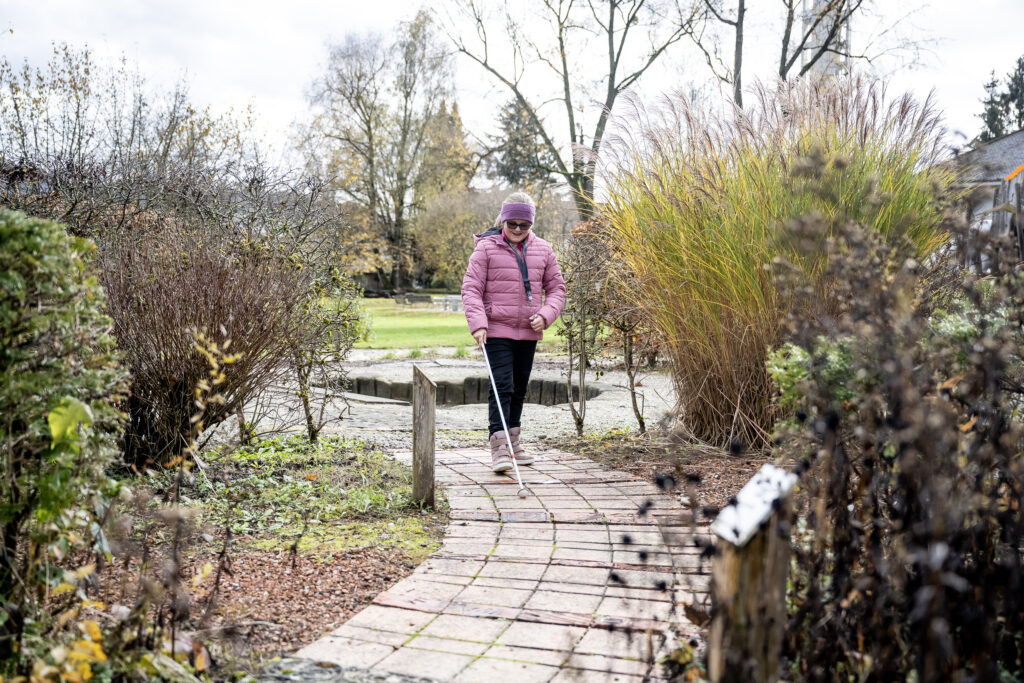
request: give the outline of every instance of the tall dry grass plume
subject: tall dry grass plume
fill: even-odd
[[[818,302],[783,302],[773,284],[770,265],[777,254],[801,261],[779,236],[779,227],[799,216],[815,215],[859,221],[889,238],[909,238],[921,258],[933,252],[948,239],[939,225],[943,210],[939,202],[955,179],[955,171],[941,162],[944,130],[931,101],[917,102],[908,95],[890,99],[883,85],[861,78],[781,83],[774,88],[758,87],[749,110],[709,111],[680,96],[666,96],[658,107],[649,110],[632,99],[630,111],[606,145],[607,202],[603,210],[621,258],[640,280],[638,290],[671,367],[680,402],[679,415],[694,438],[715,444],[766,442],[773,423],[770,381],[765,369],[766,350],[780,343],[780,317],[794,306],[829,306],[829,284],[820,281]],[[810,277],[820,276],[822,263],[800,262]],[[810,173],[832,175],[831,183],[811,182]]]

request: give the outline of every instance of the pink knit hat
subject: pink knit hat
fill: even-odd
[[[525,203],[508,203],[501,206],[500,221],[514,220],[527,221],[532,225],[535,217],[535,206]]]

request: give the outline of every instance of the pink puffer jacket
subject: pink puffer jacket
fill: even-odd
[[[529,318],[535,313],[539,313],[545,321],[545,329],[559,317],[565,302],[566,286],[550,244],[530,231],[525,242],[526,263],[531,285],[532,301],[528,300],[523,279],[516,256],[500,232],[473,236],[477,246],[470,258],[462,287],[462,299],[470,333],[486,327],[488,338],[508,338],[520,340],[540,340],[544,335],[531,329]]]

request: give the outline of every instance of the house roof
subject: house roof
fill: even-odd
[[[957,160],[959,164],[970,168],[963,181],[969,183],[1001,182],[1024,163],[1024,128],[984,143],[978,143],[975,148],[960,155]]]

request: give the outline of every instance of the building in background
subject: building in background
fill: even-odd
[[[984,143],[976,142],[972,149],[960,155],[956,160],[964,170],[963,184],[968,190],[968,216],[972,226],[979,230],[990,231],[995,235],[1010,235],[1016,244],[1017,260],[1024,261],[1024,170],[1024,128]]]
[[[836,10],[830,7],[836,5],[836,0],[802,0],[803,26],[803,35],[811,34],[808,43],[808,49],[803,52],[804,63],[813,57],[824,42],[833,26],[830,16]],[[848,74],[851,68],[849,55],[851,43],[851,21],[848,19],[839,26],[837,34],[828,52],[822,55],[808,72],[820,76],[839,76]],[[825,15],[825,19],[814,26],[815,18]]]

